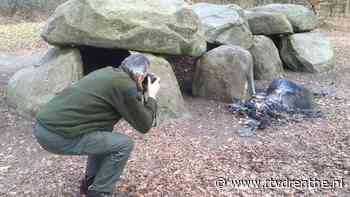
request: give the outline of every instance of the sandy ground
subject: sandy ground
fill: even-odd
[[[326,97],[317,99],[318,108],[325,114],[324,118],[308,120],[283,126],[259,130],[256,137],[242,138],[237,135],[239,120],[229,113],[224,103],[184,96],[193,117],[190,120],[170,123],[154,129],[146,135],[139,134],[124,122],[119,123],[114,130],[127,134],[134,139],[136,145],[122,178],[116,187],[115,196],[166,196],[170,197],[203,196],[350,196],[350,102],[349,98],[350,94],[350,66],[348,62],[350,55],[350,33],[342,29],[335,31],[328,31],[333,27],[327,26],[324,31],[334,45],[336,57],[336,69],[327,73],[316,74],[286,73],[286,78],[299,82],[314,91],[329,93]],[[36,142],[32,135],[32,122],[22,119],[8,109],[5,103],[5,89],[8,80],[22,65],[0,64],[0,196],[53,196],[78,196],[79,179],[83,178],[86,157],[53,155],[43,150]],[[306,179],[335,182],[340,179],[345,185],[336,184],[334,188],[320,187],[300,187],[300,185],[277,187],[270,179],[294,180],[294,184],[299,180]],[[264,188],[250,187],[234,187],[235,180],[261,180],[261,183],[271,183]],[[257,86],[265,88],[268,81],[257,81]],[[227,182],[223,183],[219,177],[224,177]],[[218,188],[216,183],[223,187]]]

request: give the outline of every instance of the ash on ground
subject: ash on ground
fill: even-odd
[[[234,114],[242,118],[242,127],[238,132],[241,137],[247,137],[255,135],[257,129],[264,129],[269,126],[274,125],[282,125],[291,122],[299,122],[308,118],[318,118],[322,117],[321,111],[314,109],[314,95],[316,95],[301,85],[298,84],[286,79],[274,79],[266,91],[262,91],[255,94],[249,100],[245,101],[234,99],[234,102],[228,106],[230,111]]]

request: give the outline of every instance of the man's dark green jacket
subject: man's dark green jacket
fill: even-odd
[[[38,122],[51,131],[64,137],[71,138],[87,133],[95,131],[112,131],[115,123],[123,118],[133,126],[138,131],[145,133],[153,126],[153,122],[156,116],[157,102],[153,98],[149,98],[145,104],[142,102],[140,92],[138,92],[135,81],[126,73],[120,69],[116,69],[111,67],[106,67],[91,73],[75,83],[61,92],[49,102],[41,108],[36,117]]]

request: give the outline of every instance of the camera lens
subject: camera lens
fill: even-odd
[[[149,77],[151,81],[151,83],[155,83],[153,82],[157,80],[155,79],[157,79],[155,75],[148,73],[145,77],[145,78],[142,83],[142,85],[145,91],[146,89],[147,91],[148,79]]]

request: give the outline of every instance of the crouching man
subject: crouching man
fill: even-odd
[[[133,141],[125,135],[117,132],[112,132],[114,124],[123,118],[128,122],[137,130],[142,133],[147,133],[150,128],[154,126],[157,112],[157,106],[156,95],[160,87],[160,79],[157,77],[153,83],[149,77],[147,79],[147,91],[142,83],[145,80],[147,68],[151,62],[142,54],[133,54],[126,58],[122,63],[119,68],[111,67],[106,67],[93,72],[83,78],[71,86],[65,89],[48,103],[41,108],[37,115],[37,121],[34,130],[34,135],[41,146],[46,150],[52,153],[66,155],[88,155],[85,179],[81,182],[80,192],[90,197],[96,197],[111,196],[113,189],[121,174],[133,149]]]

